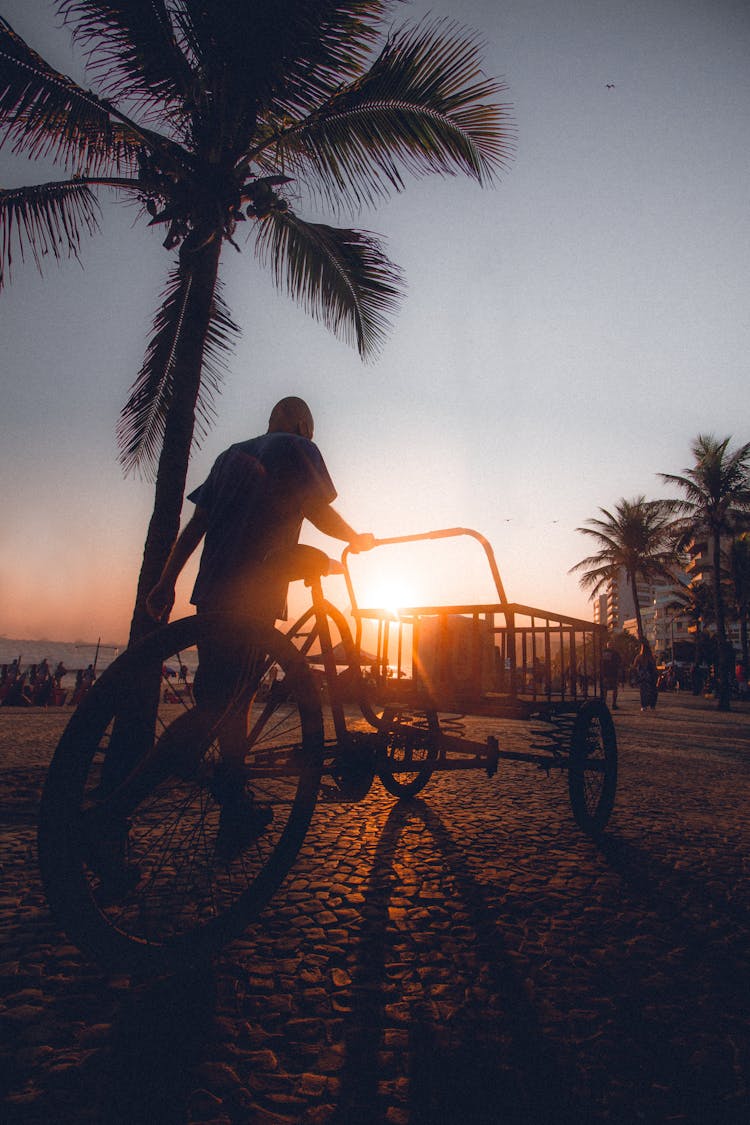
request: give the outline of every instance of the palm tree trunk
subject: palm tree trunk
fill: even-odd
[[[174,380],[174,396],[168,408],[163,445],[158,465],[154,504],[146,539],[128,645],[132,645],[157,627],[145,607],[145,599],[158,580],[179,530],[180,518],[193,434],[196,403],[200,386],[203,350],[214,296],[221,242],[217,239],[191,257],[184,265],[190,276],[190,286],[183,323],[183,331],[174,351],[180,377]],[[138,690],[127,709],[117,714],[103,769],[104,784],[112,788],[121,782],[151,745],[159,700],[161,669],[157,663],[139,667]]]
[[[204,346],[214,298],[222,240],[217,238],[201,250],[190,256],[183,265],[191,279],[182,333],[175,350],[175,362],[179,375],[174,381],[174,395],[167,413],[164,438],[158,465],[153,509],[146,538],[129,640],[131,645],[154,629],[154,623],[146,611],[145,599],[158,580],[178,533],[194,428],[196,404],[200,387]]]
[[[718,709],[724,711],[730,711],[730,660],[727,641],[722,587],[721,580],[721,536],[719,531],[715,530],[712,534],[712,540],[713,588],[714,596],[718,652],[717,656],[718,686]]]
[[[636,574],[630,575],[631,590],[634,602],[637,628],[637,632],[638,638],[641,644],[645,641],[641,611],[639,603],[637,587],[637,578]]]

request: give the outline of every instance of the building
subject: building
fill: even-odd
[[[657,663],[661,663],[674,659],[688,659],[686,651],[691,650],[694,643],[694,633],[691,633],[691,624],[686,614],[681,611],[674,601],[678,590],[675,586],[665,586],[654,589],[654,596],[651,604],[641,607],[641,617],[645,636],[649,643]],[[635,617],[625,623],[625,630],[635,635],[637,631]]]
[[[640,579],[636,585],[638,602],[645,635],[658,662],[672,658],[677,643],[680,650],[690,638],[688,617],[679,612],[680,593],[690,582],[692,576],[688,574],[690,558],[687,552],[681,560],[682,566],[673,583],[661,579],[650,582]],[[616,581],[610,582],[606,597],[608,630],[615,632],[622,631],[637,635],[635,603],[630,585],[623,570]]]
[[[607,625],[607,594],[596,595],[593,601],[593,619],[595,624],[600,625]]]
[[[616,580],[609,583],[606,594],[601,596],[606,600],[606,612],[602,619],[610,632],[635,631],[635,626],[632,630],[627,627],[630,622],[635,622],[636,612],[634,599],[630,583],[622,570]],[[664,582],[649,583],[639,579],[637,583],[637,594],[639,607],[642,615],[651,608],[657,599],[661,603],[674,596],[675,585]]]
[[[713,572],[710,545],[704,540],[693,540],[681,558],[681,570],[672,584],[662,580],[650,583],[639,580],[637,584],[637,596],[645,635],[658,663],[675,658],[681,660],[688,644],[692,645],[695,638],[695,628],[686,614],[679,612],[679,594],[685,587],[701,582],[711,585]],[[606,593],[594,599],[594,620],[607,626],[610,632],[627,632],[637,636],[636,612],[632,591],[623,570],[615,580],[609,582]],[[727,619],[726,626],[728,639],[737,650],[740,646],[740,625]]]

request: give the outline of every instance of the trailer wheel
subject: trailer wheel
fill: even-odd
[[[422,790],[430,779],[433,770],[432,763],[436,759],[439,730],[439,720],[436,712],[432,710],[414,712],[403,708],[393,707],[385,710],[380,721],[381,744],[377,761],[377,773],[384,787],[393,795],[399,798],[412,797]]]

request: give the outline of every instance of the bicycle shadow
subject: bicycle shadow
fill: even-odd
[[[746,996],[746,990],[739,982],[747,978],[746,962],[736,953],[744,948],[750,920],[746,894],[737,893],[745,874],[738,867],[736,888],[732,890],[720,881],[715,886],[703,871],[698,873],[676,867],[670,862],[612,833],[598,841],[597,849],[606,863],[620,878],[624,893],[655,919],[654,925],[669,947],[679,951],[680,956],[672,961],[669,967],[674,975],[681,970],[685,978],[679,983],[685,1009],[698,1002],[697,995],[703,981],[708,982],[708,991],[719,1007],[729,1012],[738,1007],[738,996]]]
[[[630,1086],[662,1091],[660,1120],[747,1122],[747,1104],[736,1100],[738,1084],[746,1087],[748,1071],[740,1043],[747,1040],[746,1000],[748,979],[746,953],[748,906],[715,886],[703,875],[676,867],[672,863],[612,832],[597,842],[597,852],[621,880],[621,903],[627,911],[634,905],[645,923],[639,934],[648,936],[644,947],[620,941],[620,953],[609,960],[606,972],[606,990],[615,1001],[621,1042],[628,1044],[617,1064],[620,1081]]]
[[[670,862],[660,858],[655,852],[646,850],[615,832],[610,831],[596,842],[596,848],[608,866],[617,873],[629,891],[666,921],[675,922],[677,906],[689,902],[700,917],[713,920],[720,916],[745,928],[750,927],[750,914],[747,904],[713,890],[703,871],[695,873],[686,868],[679,869]],[[743,879],[743,874],[738,869],[737,880],[739,884]]]
[[[99,1120],[115,1125],[181,1125],[188,1119],[188,1097],[195,1084],[190,1081],[191,1074],[203,1057],[205,1045],[212,1031],[216,1005],[216,980],[212,966],[207,964],[198,970],[133,987],[124,999],[112,1028],[112,1053],[101,1094],[102,1103]]]
[[[473,952],[481,955],[484,985],[500,1002],[501,1012],[482,1012],[476,999],[460,1006],[448,1022],[439,1020],[429,997],[410,1008],[407,1037],[408,1119],[411,1125],[449,1125],[462,1120],[471,1125],[497,1125],[498,1121],[528,1125],[581,1121],[582,1117],[544,1033],[502,935],[502,922],[468,867],[462,848],[454,842],[438,815],[420,799],[394,805],[381,832],[365,894],[364,918],[352,986],[352,1008],[345,1033],[345,1059],[337,1116],[337,1125],[374,1125],[386,1118],[379,1103],[380,1063],[386,1020],[385,981],[393,936],[389,928],[389,902],[400,881],[394,869],[396,847],[403,832],[418,822],[428,831],[447,867],[476,938]]]

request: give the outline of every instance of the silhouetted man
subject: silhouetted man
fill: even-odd
[[[199,571],[191,598],[199,614],[210,611],[238,612],[271,625],[284,611],[288,581],[268,557],[296,546],[304,518],[325,534],[348,543],[354,552],[371,548],[373,535],[356,533],[331,506],[337,494],[320,452],[313,442],[314,421],[306,403],[298,397],[286,397],[273,408],[266,433],[230,447],[217,458],[205,482],[188,496],[197,507],[176,541],[159,581],[147,598],[147,609],[156,620],[164,620],[173,606],[176,578],[205,535]],[[244,731],[227,732],[225,723],[220,744],[225,766],[216,793],[222,805],[218,845],[231,851],[243,846],[244,838],[263,829],[263,810],[255,808],[243,781]],[[203,645],[193,690],[199,709],[216,712],[228,704],[226,693],[232,666],[242,660],[242,654],[221,649],[210,651]]]

